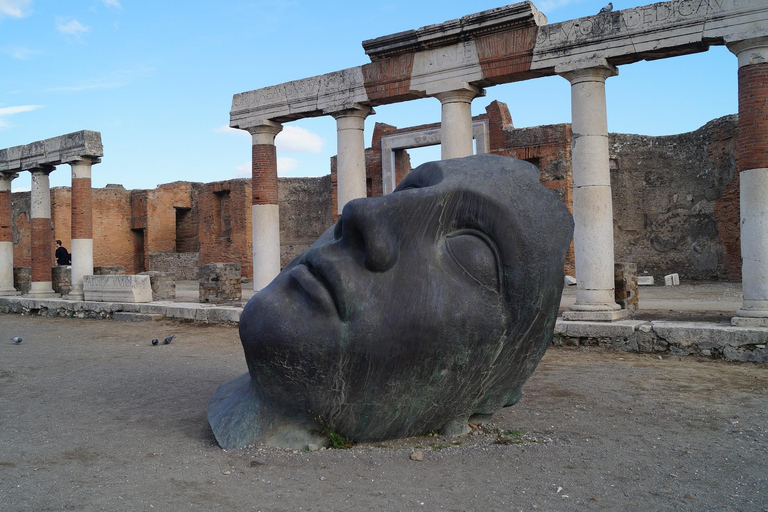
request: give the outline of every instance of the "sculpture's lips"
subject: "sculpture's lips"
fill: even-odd
[[[329,313],[338,313],[337,305],[331,289],[315,269],[310,268],[307,264],[302,263],[297,265],[290,270],[289,275],[306,293],[320,305],[325,307]]]

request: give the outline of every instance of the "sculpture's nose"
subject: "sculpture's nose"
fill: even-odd
[[[344,206],[341,217],[338,222],[335,229],[335,238],[347,244],[354,251],[360,255],[362,264],[369,270],[375,272],[383,272],[391,268],[397,262],[399,251],[399,234],[402,222],[398,219],[397,211],[385,205],[386,198],[371,198],[350,201]]]

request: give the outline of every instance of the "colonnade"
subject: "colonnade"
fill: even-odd
[[[271,120],[264,120],[245,129],[252,134],[252,170],[253,290],[258,291],[268,285],[280,271],[279,213],[277,191],[277,154],[274,139],[282,129],[282,124]],[[337,175],[338,183],[337,214],[341,214],[346,203],[354,199],[366,197],[366,181],[364,123],[367,116],[376,113],[370,106],[359,104],[351,108],[329,113],[337,122]],[[473,138],[471,108],[471,100],[481,93],[481,89],[471,86],[432,94],[441,102],[441,155],[443,159],[464,157],[473,154]]]
[[[30,215],[31,237],[31,284],[28,296],[35,298],[58,297],[53,288],[51,270],[54,262],[51,216],[51,200],[49,176],[55,169],[55,165],[39,163],[33,166],[12,171],[0,171],[0,295],[19,295],[14,287],[13,270],[14,265],[11,196],[11,182],[19,176],[19,171],[28,171],[31,176],[31,202]],[[93,242],[91,169],[93,164],[101,162],[98,157],[84,156],[73,156],[64,162],[71,166],[72,175],[71,216],[71,252],[72,256],[71,291],[65,298],[75,300],[83,300],[83,276],[93,274]]]

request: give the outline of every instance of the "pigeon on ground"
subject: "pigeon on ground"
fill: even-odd
[[[158,345],[159,341],[158,339],[153,339],[152,338],[151,343],[153,346]]]
[[[22,342],[22,338],[20,337],[12,337],[11,340],[16,344],[18,344]]]
[[[609,2],[607,5],[600,9],[599,13],[604,13],[611,12],[613,8],[613,6],[612,2]]]
[[[175,337],[175,335],[171,335],[173,336],[169,336],[165,338],[164,337],[163,344],[170,344],[171,342]]]

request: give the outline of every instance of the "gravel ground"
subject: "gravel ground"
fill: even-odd
[[[4,511],[83,510],[253,510],[270,511],[453,510],[457,511],[562,510],[768,510],[768,368],[763,365],[585,350],[550,349],[530,381],[522,402],[495,415],[494,425],[457,438],[429,435],[384,443],[354,445],[351,449],[291,452],[261,447],[226,452],[216,446],[205,419],[207,400],[218,385],[247,371],[235,328],[161,322],[131,323],[0,315],[0,509]],[[151,346],[150,339],[176,333],[177,337],[170,345]],[[20,336],[25,340],[16,346],[9,337]]]

